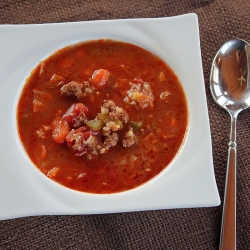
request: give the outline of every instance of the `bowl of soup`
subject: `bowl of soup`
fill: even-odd
[[[35,215],[54,215],[112,213],[162,209],[215,206],[221,204],[214,175],[211,138],[200,47],[198,19],[194,13],[181,16],[162,18],[115,20],[29,25],[0,25],[1,40],[0,53],[1,104],[0,109],[0,185],[1,194],[0,219],[5,219]]]
[[[137,187],[152,179],[168,166],[178,152],[184,140],[188,123],[188,110],[186,97],[182,86],[174,72],[158,57],[146,50],[132,44],[108,39],[87,41],[62,48],[43,61],[33,70],[22,91],[17,109],[17,116],[18,130],[21,142],[33,163],[44,175],[66,187],[80,191],[94,193],[113,193],[129,190]]]

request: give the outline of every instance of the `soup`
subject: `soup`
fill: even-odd
[[[20,139],[30,159],[41,172],[49,178],[69,188],[84,192],[104,194],[124,191],[136,188],[159,174],[170,163],[177,153],[185,136],[188,120],[188,114],[186,98],[182,87],[176,75],[161,59],[149,52],[137,46],[128,43],[111,40],[93,40],[65,47],[57,51],[43,61],[32,71],[23,88],[17,107],[17,125]]]

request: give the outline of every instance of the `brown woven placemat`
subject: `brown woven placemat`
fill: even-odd
[[[167,249],[171,250],[186,249],[218,249],[219,242],[222,205],[218,207],[190,209],[180,209],[127,213],[80,216],[45,216],[21,218],[12,220],[0,221],[0,249],[121,249]],[[237,1],[233,0],[143,0],[139,1],[105,0],[82,1],[74,0],[68,1],[30,0],[7,0],[0,2],[0,24],[13,24],[59,22],[124,18],[161,17],[178,15],[193,12],[197,14],[199,19],[202,57],[212,138],[215,174],[221,199],[223,200],[227,154],[227,144],[229,136],[229,127],[230,119],[228,114],[214,103],[209,91],[209,76],[211,64],[215,53],[226,40],[238,37],[250,42],[250,0]],[[238,118],[237,142],[238,146],[237,221],[237,249],[250,250],[250,134],[250,110],[246,110]]]

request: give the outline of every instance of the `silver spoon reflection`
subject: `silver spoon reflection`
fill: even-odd
[[[223,45],[217,53],[213,61],[210,76],[210,88],[213,98],[218,105],[227,110],[231,117],[231,127],[228,154],[226,180],[225,189],[223,210],[220,243],[220,250],[226,250],[236,249],[236,145],[236,123],[238,114],[243,110],[250,106],[250,45],[244,41],[239,39],[235,39],[227,42]]]

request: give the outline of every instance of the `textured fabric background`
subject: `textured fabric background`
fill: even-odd
[[[99,215],[77,216],[44,216],[23,218],[11,220],[0,221],[0,249],[116,249],[126,250],[133,249],[167,249],[171,250],[186,249],[218,249],[222,209],[222,205],[211,208],[183,209]],[[212,59],[219,48],[226,40],[238,37],[250,42],[250,0],[236,0],[141,0],[137,1],[107,0],[89,0],[85,1],[75,0],[66,1],[34,0],[0,0],[0,24],[20,24],[76,21],[106,19],[164,17],[193,12],[197,14],[199,19],[202,56],[207,98],[211,128],[215,174],[221,199],[223,200],[227,157],[227,145],[229,137],[230,119],[228,114],[214,103],[209,91],[209,76]],[[250,109],[239,114],[237,136],[238,151],[237,200],[237,249],[244,250],[250,250],[250,121]]]

